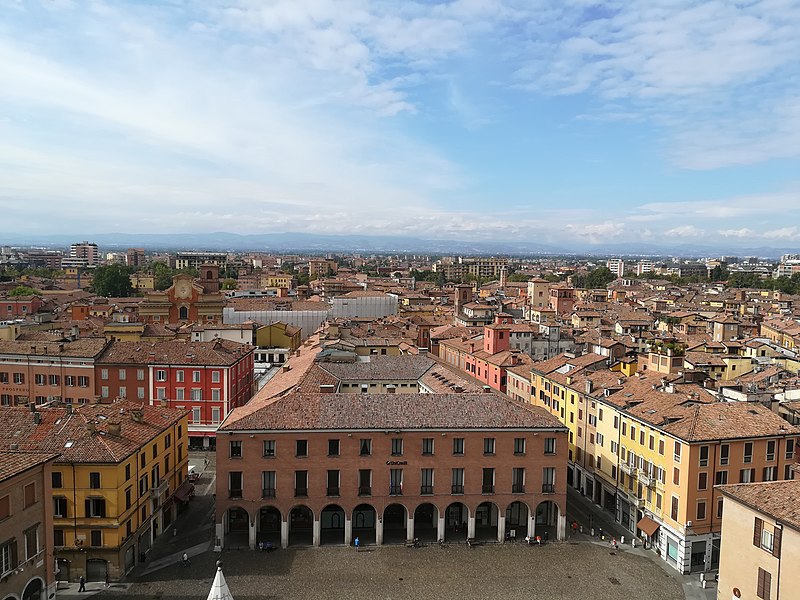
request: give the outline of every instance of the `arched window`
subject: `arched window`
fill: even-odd
[[[210,271],[209,269],[206,274],[206,279],[210,280],[213,278],[211,269]]]
[[[179,319],[182,320],[188,320],[188,307],[182,305],[179,309]]]

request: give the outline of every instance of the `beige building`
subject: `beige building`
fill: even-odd
[[[724,498],[724,510],[722,524],[722,537],[727,542],[722,545],[717,600],[739,599],[788,600],[800,597],[800,538],[800,480],[770,482],[722,486],[718,488]]]

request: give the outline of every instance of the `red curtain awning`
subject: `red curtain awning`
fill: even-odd
[[[176,490],[173,496],[175,498],[182,502],[187,502],[191,496],[194,490],[195,485],[187,480],[182,483]]]
[[[644,532],[647,536],[652,537],[657,530],[661,525],[649,517],[645,516],[637,523],[637,528]]]

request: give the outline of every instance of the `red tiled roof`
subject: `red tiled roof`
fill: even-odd
[[[8,479],[38,465],[45,463],[58,457],[56,453],[37,452],[2,451],[0,454],[0,482]]]

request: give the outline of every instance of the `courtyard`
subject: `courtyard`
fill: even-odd
[[[169,599],[206,598],[215,572],[215,562],[221,558],[225,576],[235,600],[261,599],[370,598],[438,598],[442,599],[531,598],[614,600],[633,597],[654,600],[679,600],[685,597],[679,577],[670,574],[652,560],[624,550],[612,555],[606,545],[587,543],[550,544],[540,547],[515,544],[493,544],[471,548],[459,543],[442,547],[435,544],[419,548],[399,546],[367,547],[357,554],[353,548],[337,547],[278,550],[270,553],[245,550],[224,551],[221,555],[209,552],[193,557],[190,567],[176,564],[131,581],[132,585],[124,592],[112,588],[98,593],[97,598]]]

